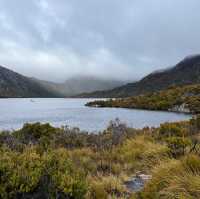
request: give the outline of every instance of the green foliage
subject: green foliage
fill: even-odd
[[[87,186],[84,175],[80,171],[75,168],[70,160],[69,160],[67,151],[63,149],[52,151],[42,156],[39,155],[34,148],[28,148],[22,153],[17,153],[1,149],[0,154],[0,172],[1,176],[0,185],[0,194],[1,198],[13,198],[20,195],[27,195],[32,194],[33,196],[39,194],[44,196],[45,195],[50,197],[56,197],[60,195],[64,195],[67,197],[81,199],[86,194],[86,190]]]
[[[28,144],[32,144],[37,143],[41,140],[46,138],[50,139],[56,132],[56,129],[53,127],[49,125],[51,124],[45,124],[36,123],[32,124],[25,124],[23,128],[21,130],[14,132],[14,136],[23,142],[23,143]]]
[[[118,120],[111,122],[107,129],[98,134],[90,134],[83,132],[76,128],[70,129],[66,127],[62,128],[55,128],[47,124],[27,124],[20,130],[12,132],[4,132],[0,133],[0,198],[10,199],[15,198],[45,198],[91,199],[110,198],[122,199],[128,198],[143,199],[166,198],[199,198],[200,182],[200,159],[198,155],[200,151],[200,145],[198,139],[200,134],[199,115],[187,122],[167,123],[161,125],[160,128],[146,128],[139,130],[129,128]],[[126,188],[124,182],[138,171],[152,174],[153,178],[145,186],[144,190],[133,195]]]
[[[35,151],[31,148],[26,149],[23,153],[11,152],[10,150],[2,149],[1,148],[0,155],[0,163],[1,161],[0,168],[0,190],[1,188],[0,194],[1,198],[12,198],[16,196],[17,194],[24,193],[32,192],[37,186],[40,180],[40,178],[42,174],[42,165],[40,156],[37,153],[36,155]]]
[[[191,119],[190,122],[191,126],[193,127],[193,131],[198,133],[199,130],[200,132],[200,115],[197,115]]]
[[[133,108],[145,109],[154,110],[163,110],[181,112],[200,113],[200,98],[199,94],[200,90],[200,86],[199,84],[195,84],[195,85],[184,86],[180,87],[171,87],[165,90],[157,92],[147,93],[146,94],[137,96],[120,99],[112,100],[101,101],[101,100],[96,101],[87,103],[86,105],[88,106],[107,107],[112,107]]]
[[[191,140],[189,138],[179,137],[171,137],[166,139],[168,146],[170,149],[171,154],[175,156],[175,157],[180,155],[184,155],[186,151],[186,148],[189,146],[191,146]]]
[[[181,136],[185,133],[184,132],[183,128],[182,128],[179,126],[175,124],[167,123],[163,124],[161,124],[159,131],[160,136],[163,137],[177,136]]]
[[[54,190],[56,191],[50,190],[56,196],[57,191],[60,191],[70,198],[75,198],[79,199],[83,198],[86,193],[86,189],[87,187],[85,179],[85,176],[76,168],[75,167],[72,162],[69,158],[68,152],[64,149],[59,149],[48,153],[44,158],[44,169],[45,175],[51,176],[50,177],[50,178],[54,185]]]

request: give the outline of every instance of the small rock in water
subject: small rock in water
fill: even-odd
[[[126,182],[125,183],[126,186],[129,191],[133,192],[137,192],[142,190],[144,186],[147,181],[151,180],[152,176],[151,175],[139,174],[135,176],[130,180]]]

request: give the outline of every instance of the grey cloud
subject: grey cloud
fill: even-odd
[[[164,67],[170,66],[189,54],[195,54],[200,52],[199,38],[200,32],[199,20],[200,16],[199,10],[200,4],[200,0],[168,0],[164,1],[158,0],[83,0],[28,0],[13,1],[9,0],[0,0],[0,64],[7,66],[12,69],[29,76],[34,76],[43,79],[47,79],[57,81],[62,81],[71,76],[83,74],[95,75],[107,78],[111,77],[115,78],[135,80],[154,70]]]

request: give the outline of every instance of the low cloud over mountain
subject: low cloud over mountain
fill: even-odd
[[[42,79],[60,82],[64,81],[68,78],[79,75],[94,76],[106,78],[125,80],[133,80],[138,79],[154,70],[171,65],[186,55],[192,54],[200,52],[200,47],[198,42],[200,33],[199,19],[200,15],[199,9],[200,5],[200,1],[196,0],[170,0],[166,1],[156,0],[99,0],[95,1],[91,0],[61,0],[57,1],[53,0],[20,0],[20,6],[18,1],[0,0],[0,64],[7,66],[11,66],[11,69],[27,76],[32,76]]]

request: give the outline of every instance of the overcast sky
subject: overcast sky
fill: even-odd
[[[89,0],[0,0],[0,64],[28,76],[55,81],[62,81],[74,75],[97,75],[101,77],[135,80],[140,78],[151,71],[173,65],[188,55],[200,53],[200,0]]]

